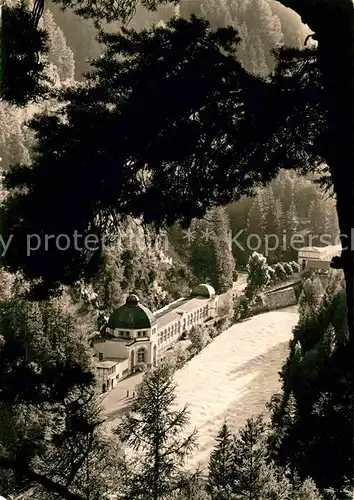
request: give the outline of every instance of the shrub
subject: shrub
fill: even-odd
[[[190,351],[196,354],[197,354],[207,345],[209,337],[207,333],[207,329],[203,326],[195,326],[197,327],[192,327],[188,334],[188,338],[190,339],[192,343],[190,347]]]
[[[249,259],[247,267],[248,274],[247,279],[247,285],[245,291],[245,295],[251,300],[269,284],[270,280],[270,276],[268,272],[269,267],[265,256],[256,252],[253,252]]]
[[[290,264],[293,270],[293,273],[299,273],[300,271],[300,266],[296,261],[292,261],[291,263],[290,261]]]
[[[274,266],[275,274],[278,281],[281,281],[286,279],[287,277],[284,267],[281,263],[276,263]]]
[[[174,365],[175,370],[181,369],[186,363],[188,360],[188,355],[185,349],[184,349],[180,346],[178,346],[175,352],[175,367]]]
[[[242,321],[242,320],[247,318],[250,316],[251,308],[250,302],[245,296],[241,296],[243,297],[240,297],[234,309],[234,322]]]
[[[212,325],[207,328],[208,333],[211,339],[213,339],[218,336],[221,332],[214,326],[216,325]]]
[[[284,270],[287,276],[291,276],[293,274],[293,270],[292,266],[289,262],[285,262],[287,263],[284,263],[283,268],[284,266]]]
[[[300,294],[301,296],[302,288],[302,282],[295,284],[293,288],[294,288],[294,291],[296,299],[299,300]]]
[[[277,279],[276,274],[274,267],[270,266],[268,268],[268,272],[270,279],[270,280],[269,284],[273,284],[276,283]]]

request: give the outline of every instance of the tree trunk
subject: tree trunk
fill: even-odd
[[[302,19],[314,32],[314,39],[318,41],[318,53],[320,66],[324,77],[325,93],[325,99],[328,115],[328,134],[325,138],[326,160],[331,172],[334,188],[337,198],[337,209],[343,250],[341,258],[334,262],[334,267],[343,269],[345,275],[350,343],[349,356],[353,355],[353,317],[354,297],[353,293],[354,253],[354,184],[353,180],[354,164],[354,5],[352,0],[280,0],[286,7],[290,7],[300,15]]]
[[[353,13],[347,20],[348,24],[335,26],[333,32],[335,37],[333,41],[327,33],[327,39],[319,40],[319,54],[322,71],[325,77],[326,89],[326,100],[328,104],[328,111],[329,125],[327,141],[328,145],[327,163],[330,169],[337,200],[337,210],[343,248],[341,257],[335,266],[343,269],[345,276],[351,353],[353,346],[353,317],[354,297],[353,293],[354,255],[354,187],[353,177],[354,167],[354,8]]]

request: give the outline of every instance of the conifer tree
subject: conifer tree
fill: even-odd
[[[313,480],[309,477],[302,482],[297,475],[293,482],[292,488],[288,498],[290,500],[320,500],[324,497],[322,497]]]
[[[222,206],[211,211],[210,215],[212,223],[213,239],[213,244],[215,255],[215,277],[212,283],[215,289],[218,294],[224,293],[232,287],[235,265],[235,261],[232,253],[231,240],[231,229],[229,217]]]
[[[273,234],[280,237],[281,233],[283,218],[282,206],[279,200],[274,195],[273,191],[269,187],[265,194],[265,228],[267,234]]]
[[[274,496],[277,484],[275,468],[269,464],[267,446],[267,430],[262,415],[248,419],[245,425],[240,431],[234,442],[233,462],[231,483],[232,485],[233,499],[238,500],[246,500],[250,499],[269,500]]]
[[[117,430],[118,435],[127,448],[133,454],[129,465],[130,473],[126,494],[129,499],[148,500],[168,500],[175,493],[186,491],[195,478],[184,469],[185,461],[196,446],[196,431],[186,435],[182,435],[188,423],[188,412],[186,406],[181,410],[175,409],[176,397],[175,392],[176,388],[170,368],[163,364],[147,374],[138,390],[136,399],[132,405],[128,414],[124,416]]]
[[[262,230],[264,226],[264,206],[262,197],[259,193],[259,195],[255,197],[253,203],[251,207],[248,215],[247,226],[247,232],[250,236],[250,234],[257,234],[257,235],[261,234]]]
[[[295,234],[298,227],[298,221],[296,209],[295,205],[292,201],[286,210],[284,216],[284,230],[286,238],[286,244],[285,248],[282,248],[282,256],[284,260],[291,260],[297,257],[297,251],[294,247],[293,249],[291,244],[293,235]]]
[[[60,82],[73,82],[75,71],[75,64],[73,51],[68,45],[62,29],[57,25],[51,12],[48,10],[44,13],[43,20],[43,24],[44,28],[48,34],[49,48],[48,59],[50,63],[54,64],[57,70]]]
[[[299,299],[300,315],[305,315],[317,309],[320,305],[322,296],[324,292],[321,282],[318,278],[313,279],[307,278],[303,284],[301,293]]]
[[[88,322],[77,319],[77,309],[65,295],[60,301],[34,303],[26,301],[16,295],[0,302],[0,335],[3,340],[0,346],[0,471],[9,471],[12,481],[3,483],[4,476],[0,473],[0,488],[3,493],[16,496],[21,492],[30,489],[36,497],[45,499],[62,498],[81,500],[97,498],[98,491],[115,489],[119,482],[119,472],[115,469],[117,457],[113,439],[109,445],[100,432],[101,417],[95,395],[94,378],[91,355],[87,340]]]
[[[230,289],[232,285],[235,267],[235,261],[232,253],[230,220],[228,215],[223,207],[211,209],[203,220],[194,220],[190,227],[191,234],[190,251],[190,261],[193,272],[200,282],[208,282],[214,287],[217,293],[223,293]]]
[[[225,420],[216,438],[216,445],[210,456],[209,465],[209,470],[207,487],[211,500],[232,500],[233,496],[230,488],[231,482],[233,463],[233,439]]]
[[[284,171],[281,177],[281,202],[285,213],[288,211],[294,200],[294,182],[289,171]]]
[[[310,206],[308,216],[310,221],[312,234],[315,239],[313,240],[312,244],[316,246],[324,246],[321,244],[320,237],[325,234],[326,230],[326,210],[324,200],[320,197],[316,197],[312,202]]]

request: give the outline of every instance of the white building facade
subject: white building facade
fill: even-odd
[[[185,299],[180,299],[154,313],[140,303],[139,298],[135,295],[129,295],[125,304],[114,311],[109,320],[106,334],[93,340],[93,345],[96,357],[96,375],[103,392],[112,389],[118,381],[132,373],[145,367],[156,366],[162,353],[178,341],[183,333],[200,324],[217,316],[218,298],[210,285],[202,284],[194,289],[190,297]]]
[[[324,247],[304,247],[298,251],[298,263],[302,272],[310,269],[329,269],[332,258],[336,256],[340,256],[342,249],[341,245],[332,245]]]

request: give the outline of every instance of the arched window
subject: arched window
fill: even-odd
[[[137,359],[138,363],[142,363],[145,362],[145,349],[143,348],[139,348],[137,352]]]

